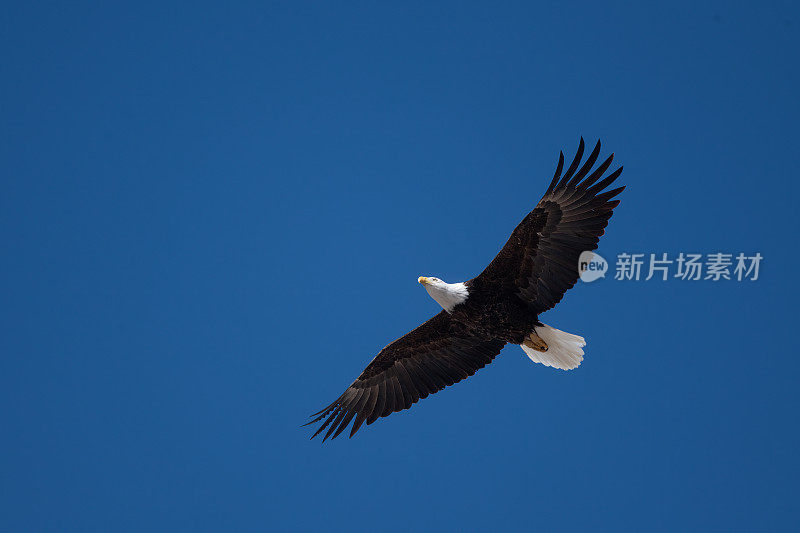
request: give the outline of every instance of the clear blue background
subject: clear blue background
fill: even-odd
[[[2,120],[0,215],[2,334],[0,338],[0,528],[4,531],[105,531],[426,530],[790,531],[798,527],[797,318],[798,73],[800,13],[793,3],[641,4],[489,3],[172,4],[141,2],[132,5],[20,3],[5,6],[0,27]],[[758,282],[617,282],[608,279],[578,286],[543,320],[589,339],[586,361],[568,374],[533,364],[513,345],[471,379],[345,438],[321,446],[300,423],[342,391],[380,348],[439,309],[415,280],[421,274],[462,281],[480,272],[548,184],[560,149],[571,156],[581,135],[615,152],[628,185],[600,252],[760,252],[765,258]]]

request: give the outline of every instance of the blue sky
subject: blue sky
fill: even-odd
[[[798,528],[797,330],[798,62],[800,14],[792,3],[555,3],[335,3],[137,4],[125,7],[81,2],[7,5],[2,16],[2,120],[0,214],[2,324],[0,370],[0,529],[7,531],[196,531],[333,530],[786,531]],[[613,281],[580,284],[542,320],[588,339],[585,363],[569,374],[532,364],[514,345],[470,379],[361,430],[356,438],[319,445],[300,424],[344,389],[381,347],[438,311],[416,279],[423,274],[458,282],[478,274],[547,187],[560,149],[571,156],[581,135],[615,153],[628,186],[599,250],[609,259],[622,252],[760,252],[764,257],[758,282]]]

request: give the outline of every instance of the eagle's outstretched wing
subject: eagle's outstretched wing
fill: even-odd
[[[477,285],[516,294],[538,314],[555,306],[579,278],[578,262],[581,252],[595,250],[615,207],[619,204],[619,200],[610,200],[622,191],[624,186],[602,193],[622,172],[622,166],[601,180],[612,161],[613,154],[589,174],[601,150],[599,140],[584,164],[578,169],[584,150],[584,142],[581,138],[578,150],[566,173],[561,177],[564,159],[561,152],[555,174],[549,187],[538,204],[515,229],[502,249],[481,274],[471,282]]]
[[[458,323],[454,323],[447,312],[443,311],[383,349],[338,399],[316,414],[310,424],[324,421],[311,438],[330,427],[322,440],[338,436],[355,417],[350,436],[354,434],[365,421],[369,425],[378,418],[409,408],[418,401],[473,374],[479,369],[490,363],[506,343],[497,340],[487,341],[471,337]]]

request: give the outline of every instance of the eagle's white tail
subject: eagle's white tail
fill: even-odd
[[[582,347],[586,345],[585,338],[559,330],[547,325],[534,327],[535,333],[548,345],[548,349],[544,352],[536,350],[528,346],[520,345],[532,361],[548,366],[565,370],[570,370],[578,367],[582,363],[584,352]]]

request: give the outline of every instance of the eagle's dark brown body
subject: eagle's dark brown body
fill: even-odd
[[[451,321],[458,324],[473,335],[485,339],[498,339],[506,343],[521,344],[524,338],[533,331],[534,326],[541,325],[537,313],[514,293],[499,290],[494,286],[477,278],[466,282],[469,292],[469,297],[464,303],[456,306],[451,313]]]

